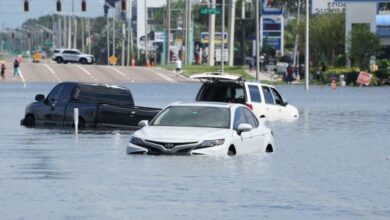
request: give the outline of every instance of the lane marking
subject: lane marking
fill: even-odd
[[[133,80],[132,81],[130,77],[126,76],[126,74],[115,68],[111,66],[107,66],[108,68],[113,70],[114,71],[128,80],[130,80],[133,82],[135,82],[135,80]]]
[[[27,80],[25,80],[20,67],[19,68],[19,73],[22,81],[24,85],[24,88],[26,88],[26,83],[27,85],[26,81]]]
[[[187,81],[195,81],[197,80],[191,79],[188,78],[188,77],[181,75],[183,74],[177,73],[174,71],[167,70],[163,68],[159,67],[155,68],[161,70],[161,72],[167,72],[167,74],[169,73],[176,76],[177,77],[179,77]]]
[[[91,77],[91,79],[97,82],[98,80],[88,71],[84,68],[79,65],[76,66],[81,69],[84,73]]]
[[[150,69],[150,71],[155,73],[156,74],[160,77],[164,79],[169,82],[174,83],[176,83],[176,81],[167,76],[166,75],[159,72],[154,69]]]
[[[58,82],[62,82],[59,78],[58,76],[53,69],[46,64],[44,64],[44,65],[52,74],[57,80]]]

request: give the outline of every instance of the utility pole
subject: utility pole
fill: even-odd
[[[68,26],[69,24],[68,29],[68,49],[71,49],[72,45],[72,19],[71,21],[72,17],[73,16],[69,16],[68,21]]]
[[[124,66],[125,64],[126,57],[125,56],[125,44],[126,32],[125,23],[126,22],[122,21],[122,44],[121,59],[121,66]],[[124,19],[126,19],[125,17]]]
[[[259,0],[256,0],[256,13],[255,11],[256,17],[255,15],[256,23],[256,44],[255,42],[256,50],[256,61],[255,59],[256,65],[255,63],[256,69],[256,79],[258,82],[259,78],[259,71],[260,73],[259,64],[259,36],[260,32],[259,27],[259,12],[260,14]]]
[[[305,89],[308,90],[309,90],[309,0],[306,0],[306,46],[305,63]]]
[[[231,66],[235,65],[234,64],[234,42],[235,34],[234,36],[235,30],[235,10],[236,0],[230,0],[229,15],[229,21],[228,25],[229,33],[228,31],[229,36],[228,41],[228,55],[229,61],[228,65]],[[243,31],[242,29],[241,31]],[[244,3],[245,5],[245,2]],[[245,11],[244,12],[245,14]]]
[[[208,59],[209,66],[214,66],[215,64],[214,57],[215,41],[214,36],[215,38],[215,14],[210,14],[209,17],[209,44]],[[216,0],[211,0],[211,8],[215,8],[216,6]]]
[[[127,17],[128,21],[127,44],[127,64],[125,65],[130,66],[130,64],[131,66],[130,61],[132,58],[132,28],[131,24],[132,18],[132,2],[131,0],[127,0]]]
[[[192,27],[191,20],[191,1],[187,0],[186,3],[186,53],[186,61],[187,65],[190,65],[192,63],[191,56],[191,25]]]
[[[170,41],[171,25],[171,1],[169,0],[167,0],[168,11],[167,16],[167,35],[166,40],[167,38],[167,44],[166,42],[167,48],[166,53],[167,53],[166,57],[167,63],[166,63],[167,65],[170,64]]]
[[[88,40],[89,38],[88,45],[88,53],[91,54],[91,42],[92,44],[91,35],[91,22],[89,17],[88,20]]]
[[[84,31],[85,33],[84,19],[85,18],[81,17],[81,23],[82,29],[81,27],[82,35],[82,52],[85,53],[85,35]]]
[[[107,65],[109,65],[110,51],[110,34],[109,21],[109,17],[107,12],[106,20],[107,18],[106,24],[107,22]]]
[[[112,53],[113,56],[116,56],[116,11],[115,4],[114,2],[113,13],[113,38]]]
[[[225,30],[225,0],[222,0],[222,20],[221,24],[222,28],[221,45],[221,73],[224,74],[224,55],[225,39],[225,34],[224,36]]]
[[[299,36],[299,32],[297,31],[295,39],[294,54],[293,63],[294,67],[296,67],[298,63],[299,65],[299,60],[297,59],[298,55],[298,46]],[[298,0],[298,6],[297,23],[297,30],[299,29],[300,15],[300,10],[301,0]]]
[[[73,48],[76,49],[77,49],[77,35],[78,37],[77,30],[78,22],[76,18],[72,19],[74,20],[74,27],[73,42],[74,43],[73,46],[74,44]]]
[[[144,1],[145,13],[145,51],[143,52],[145,52],[144,56],[145,54],[145,59],[146,63],[148,62],[147,49],[148,42],[147,29],[147,22],[148,20],[147,15],[148,17],[147,8],[147,4],[146,0]]]

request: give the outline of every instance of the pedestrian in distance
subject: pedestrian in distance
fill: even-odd
[[[152,53],[150,57],[150,61],[151,67],[155,67],[155,60],[156,58],[154,53]]]
[[[249,70],[251,73],[254,68],[254,60],[255,59],[252,58],[248,59]]]
[[[14,70],[14,77],[15,77],[19,76],[20,72],[19,62],[18,59],[15,59],[14,64],[13,62]]]
[[[176,73],[180,74],[181,73],[182,63],[179,57],[176,59]]]
[[[1,66],[1,74],[2,80],[5,80],[5,75],[6,67],[4,63],[2,63]]]
[[[293,75],[294,69],[291,64],[289,64],[286,70],[285,83],[287,84],[292,82],[293,80]]]

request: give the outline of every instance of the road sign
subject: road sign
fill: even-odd
[[[33,59],[35,62],[39,62],[40,61],[42,57],[41,53],[38,52],[33,55]]]
[[[117,62],[118,60],[114,55],[110,57],[109,60],[109,61],[111,65],[115,65]]]
[[[363,85],[369,85],[370,82],[372,77],[372,74],[370,74],[367,72],[361,71],[363,72],[360,72],[358,77],[357,82]]]
[[[221,8],[211,8],[204,7],[200,8],[200,14],[204,15],[207,14],[221,14]]]

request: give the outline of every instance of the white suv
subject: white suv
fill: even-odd
[[[78,50],[76,49],[57,49],[56,51],[55,49],[53,56],[52,55],[52,60],[56,61],[58,63],[65,63],[71,62],[85,64],[93,64],[94,62],[94,56],[89,54],[84,54]]]
[[[196,79],[200,79],[204,82],[197,95],[196,101],[228,102],[245,104],[254,112],[257,117],[269,121],[283,120],[290,121],[299,118],[299,113],[297,108],[287,103],[283,98],[275,87],[271,85],[268,85],[257,82],[244,81],[241,76],[231,75],[209,74],[197,74],[190,77]]]

